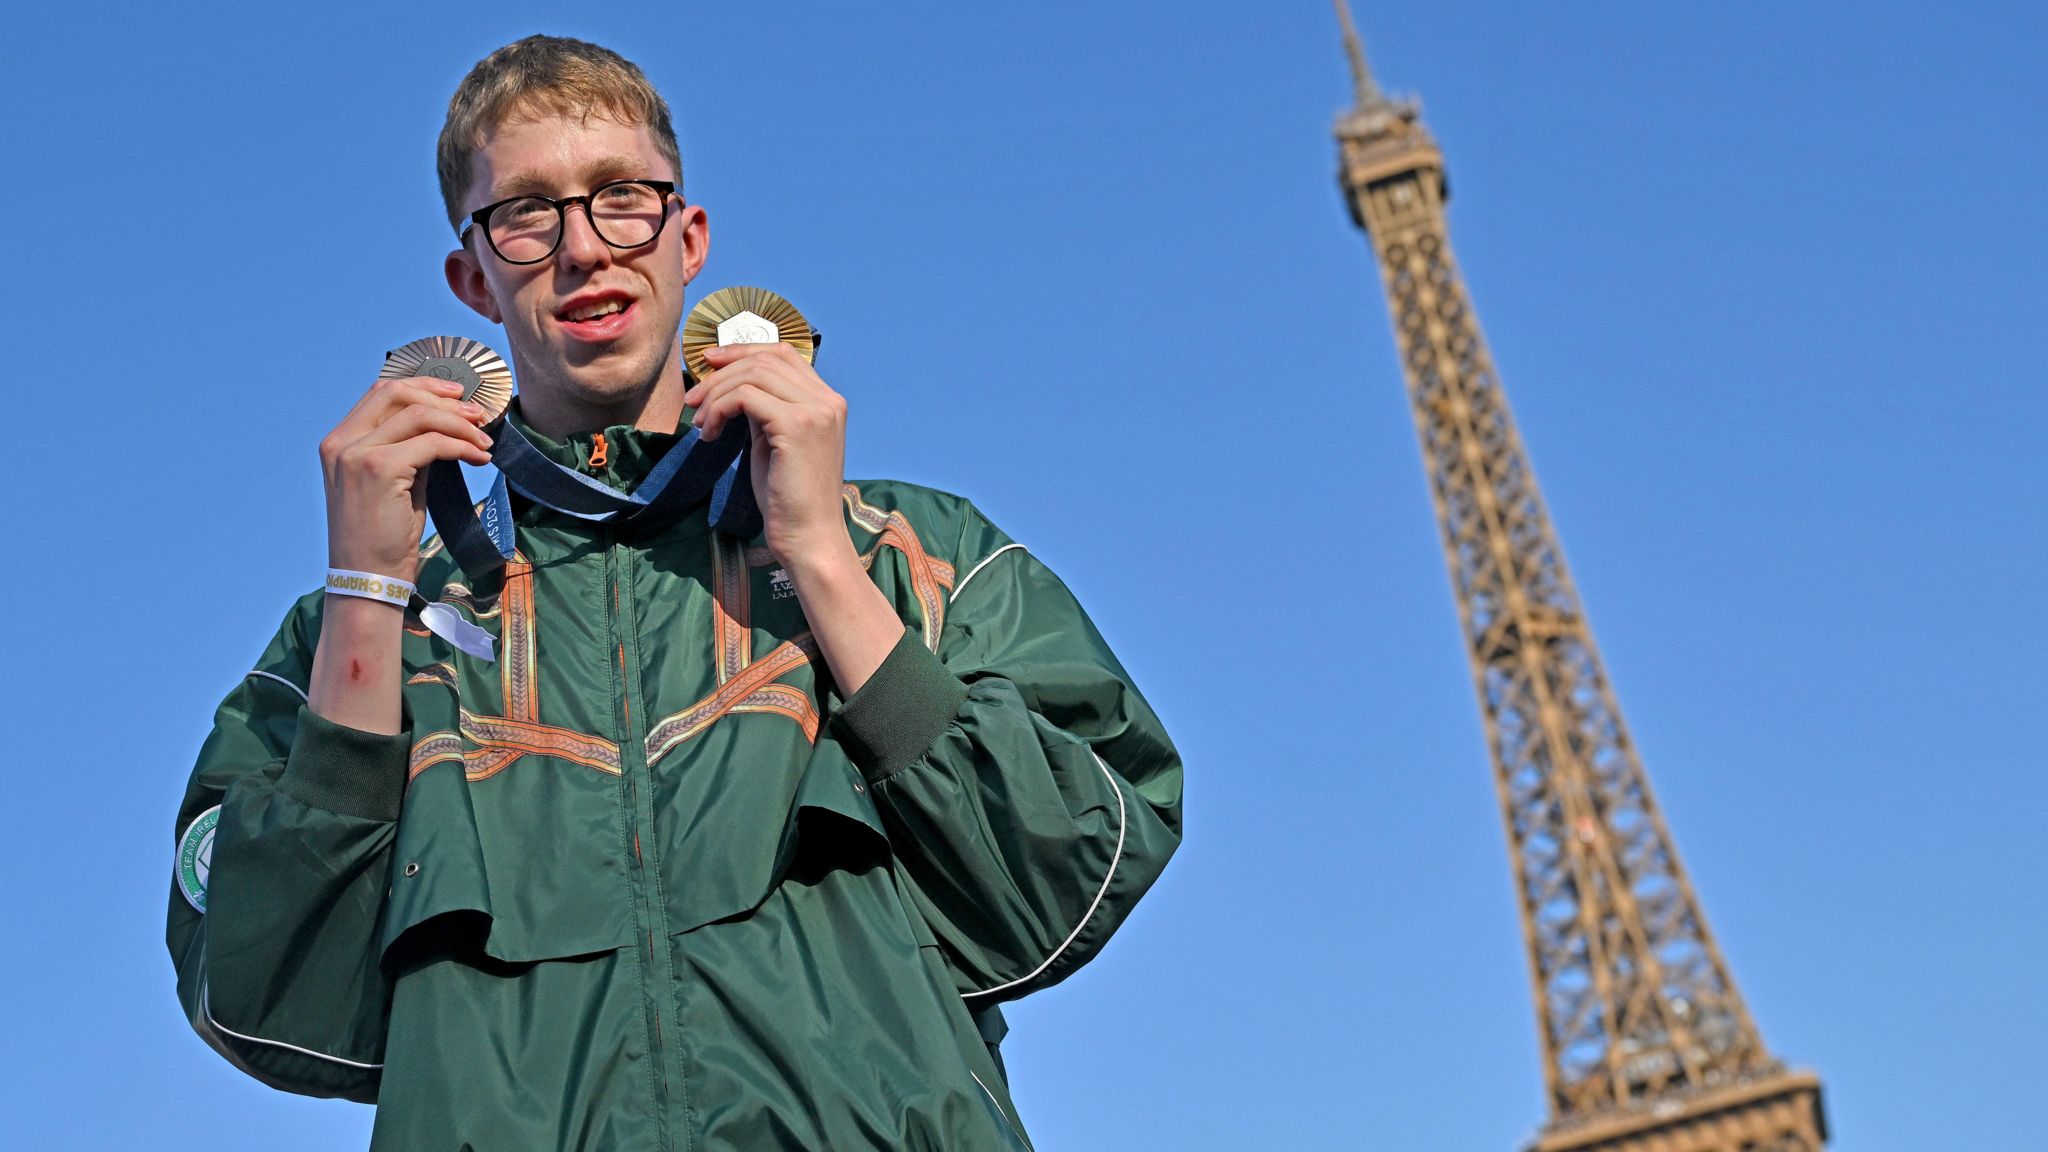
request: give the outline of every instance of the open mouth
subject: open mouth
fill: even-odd
[[[616,335],[625,327],[634,307],[634,302],[626,295],[606,295],[578,303],[557,313],[557,319],[570,334],[584,339],[606,339]]]

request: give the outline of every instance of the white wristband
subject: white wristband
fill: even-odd
[[[326,591],[330,594],[352,596],[375,600],[402,608],[407,606],[416,592],[415,586],[404,581],[371,573],[330,568],[327,572]]]

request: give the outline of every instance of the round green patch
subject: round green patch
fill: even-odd
[[[179,889],[190,904],[202,914],[206,912],[206,895],[215,830],[219,820],[220,808],[217,804],[195,818],[180,837],[176,859],[175,874]]]

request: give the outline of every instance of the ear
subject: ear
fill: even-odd
[[[708,215],[702,205],[686,204],[674,224],[682,229],[684,284],[694,280],[708,256],[709,246]]]
[[[453,294],[472,309],[493,323],[502,323],[502,315],[490,286],[473,253],[466,246],[449,252],[444,261],[444,275]]]

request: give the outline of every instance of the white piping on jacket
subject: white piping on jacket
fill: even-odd
[[[1023,1135],[1021,1131],[1003,1108],[992,1092],[974,1071],[970,1069],[970,1074],[988,1096],[999,1115],[1018,1137],[1023,1140]]]
[[[305,1048],[285,1042],[242,1034],[220,1025],[211,1013],[210,1004],[210,985],[202,983],[201,1002],[202,1012],[210,1027],[223,1034],[243,1041],[279,1047],[308,1056],[360,1069],[376,1070],[385,1066],[381,1063],[372,1064],[358,1062]]]
[[[990,995],[1030,981],[1045,971],[1075,940],[1090,921],[1103,900],[1112,881],[1124,847],[1127,824],[1127,812],[1121,787],[1107,765],[1090,748],[1090,755],[1111,784],[1118,800],[1119,823],[1116,848],[1102,884],[1084,915],[1057,949],[1033,970],[1023,976],[992,988],[961,994],[963,1000]]]
[[[217,1034],[246,1042],[277,1047],[318,1059],[365,1070],[377,1070],[383,1067],[382,1063],[372,1064],[358,1062],[284,1042],[239,1033],[219,1023],[212,1013],[210,1005],[210,984],[201,979],[201,1010],[207,1026]],[[262,670],[250,670],[248,676],[265,678],[285,685],[302,699],[310,703],[307,693],[285,677]]]
[[[251,670],[248,675],[254,677],[263,677],[285,685],[309,704],[310,702],[308,694],[288,679],[277,674],[261,670]]]
[[[1000,547],[976,564],[954,588],[948,599],[949,604],[957,599],[974,577],[995,558],[1012,549],[1025,550],[1025,545],[1013,542]]]
[[[983,1081],[981,1081],[977,1073],[970,1069],[970,1074],[983,1089],[988,1096],[992,1103],[996,1105],[998,1112],[1002,1111],[999,1101],[995,1098],[993,1093]]]

